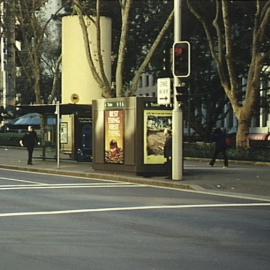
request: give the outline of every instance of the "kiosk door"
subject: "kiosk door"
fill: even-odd
[[[77,119],[76,128],[76,136],[75,145],[76,160],[79,161],[92,161],[92,123],[90,118],[79,118]]]

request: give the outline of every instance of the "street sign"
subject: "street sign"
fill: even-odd
[[[157,100],[158,104],[170,104],[171,102],[171,79],[169,78],[159,78],[157,81]]]

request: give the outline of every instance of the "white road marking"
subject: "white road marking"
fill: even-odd
[[[0,181],[1,179],[7,181],[12,181],[25,183],[34,184],[40,184],[38,185],[43,184],[45,183],[31,181],[27,180],[13,178],[1,177],[0,176]]]
[[[93,177],[81,176],[68,175],[52,173],[47,172],[43,172],[27,171],[19,169],[12,169],[0,168],[0,170],[10,171],[15,172],[19,172],[27,174],[35,174],[44,175],[48,175],[60,178],[72,178],[79,179],[92,180],[96,180],[102,182],[125,182],[123,181],[112,180],[106,179],[97,178]],[[99,176],[102,177],[102,174]],[[61,174],[61,171],[60,172]]]
[[[167,187],[151,185],[149,184],[150,185],[145,185],[154,188],[160,189],[164,189],[178,191],[189,193],[200,194],[205,195],[209,195],[213,196],[229,198],[238,199],[249,200],[266,202],[270,202],[270,201],[269,197],[266,197],[258,195],[244,194],[236,193],[234,194],[227,192],[213,191],[205,191],[197,190],[183,189],[171,187]]]
[[[253,195],[240,194],[235,193],[235,194],[223,192],[222,193],[218,193],[213,191],[190,190],[179,187],[170,187],[162,186],[147,184],[142,184],[146,187],[149,187],[161,189],[172,190],[180,192],[186,192],[198,194],[215,196],[220,197],[248,200],[267,202],[270,202],[270,199],[266,197]],[[50,173],[38,172],[19,170],[0,168],[0,170],[12,171],[17,172],[21,172],[29,174],[50,175],[56,177],[63,178],[71,178],[78,179],[93,180],[102,182],[117,183],[131,183],[136,184],[136,182],[121,181],[113,180],[101,179],[93,177],[74,176],[70,175],[63,175]],[[45,183],[40,183],[41,185]]]
[[[34,216],[55,215],[78,214],[87,213],[106,212],[110,212],[133,211],[151,210],[166,209],[189,209],[194,208],[192,209],[201,208],[222,208],[245,207],[263,207],[270,206],[270,203],[238,203],[234,204],[213,204],[191,205],[165,205],[145,206],[125,207],[105,208],[83,209],[68,210],[50,211],[25,212],[2,213],[1,212],[0,217],[11,217],[30,216]]]
[[[113,183],[102,183],[102,185],[99,181],[98,183],[70,183],[54,184],[48,183],[40,184],[36,184],[32,185],[30,184],[22,185],[24,184],[7,185],[1,185],[0,183],[0,190],[1,188],[12,187],[30,187],[45,186],[43,187],[50,186],[83,186],[87,186],[104,185],[110,185]],[[135,185],[134,184],[125,182],[121,183],[116,182],[115,184],[121,184],[125,186],[131,185]]]
[[[123,185],[119,183],[111,184],[107,183],[109,184],[102,184],[96,185],[98,184],[90,185],[46,185],[26,186],[21,186],[5,187],[1,187],[0,185],[0,191],[15,190],[28,190],[47,189],[72,189],[77,188],[75,189],[82,188],[132,188],[145,187],[144,185],[136,184],[126,185],[128,184],[123,184]]]

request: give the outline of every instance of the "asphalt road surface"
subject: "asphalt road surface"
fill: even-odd
[[[209,193],[184,191],[104,180],[90,179],[13,171],[0,169],[0,269],[41,270],[51,270],[114,269],[119,270],[170,269],[231,270],[257,270],[270,269],[270,201],[256,200],[243,196],[234,196],[216,195]]]

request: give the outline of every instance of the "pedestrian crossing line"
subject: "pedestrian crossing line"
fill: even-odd
[[[42,216],[59,215],[76,214],[90,213],[107,212],[114,212],[137,211],[157,210],[166,209],[170,210],[177,209],[185,209],[214,208],[232,208],[239,207],[237,208],[244,207],[266,207],[270,206],[270,203],[234,203],[232,204],[214,204],[180,205],[161,205],[126,207],[104,208],[83,209],[67,210],[46,211],[26,212],[1,213],[0,218],[9,217],[13,217],[36,216]]]

